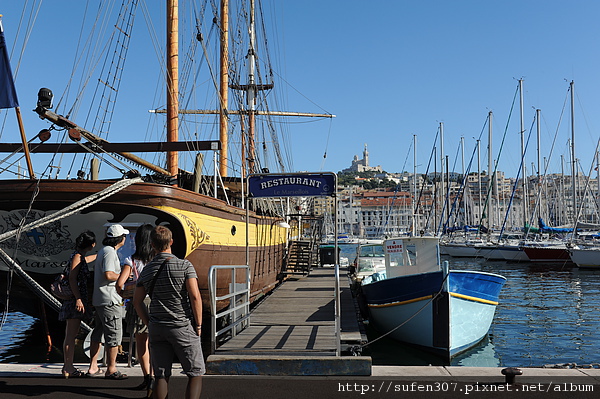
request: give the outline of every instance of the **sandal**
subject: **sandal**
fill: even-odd
[[[77,369],[72,373],[70,373],[70,377],[73,378],[83,378],[87,377],[87,373],[79,369]]]
[[[76,368],[74,372],[68,372],[63,369],[64,370],[61,370],[62,375],[65,379],[72,378],[78,378],[87,377],[87,374],[81,370]]]
[[[128,378],[129,377],[125,374],[123,374],[119,371],[115,371],[117,372],[111,374],[105,375],[104,379],[117,380],[124,380]]]
[[[104,371],[99,368],[96,373],[92,373],[88,371],[85,375],[87,376],[85,377],[97,377],[104,373]]]

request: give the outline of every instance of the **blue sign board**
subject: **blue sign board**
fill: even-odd
[[[299,173],[297,174],[257,174],[248,176],[248,183],[249,195],[252,197],[281,197],[304,196],[332,196],[335,194],[336,184],[335,174],[331,173]]]

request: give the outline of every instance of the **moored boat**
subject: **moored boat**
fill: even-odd
[[[468,239],[463,241],[448,242],[443,245],[445,253],[453,257],[470,257],[485,258],[493,252],[496,246],[492,243],[482,239]]]
[[[472,243],[464,241],[459,242],[449,242],[444,245],[444,252],[450,256],[455,257],[477,257],[478,250]]]
[[[22,143],[1,143],[1,151],[16,154],[25,153],[29,174],[9,156],[4,161],[2,172],[20,177],[0,180],[0,234],[9,234],[0,241],[0,247],[44,289],[63,270],[73,249],[75,237],[83,230],[92,230],[100,243],[109,224],[120,223],[132,232],[141,224],[168,225],[174,233],[173,254],[191,261],[198,275],[206,314],[210,311],[208,288],[208,271],[212,265],[249,265],[252,301],[273,290],[283,278],[289,240],[297,233],[297,223],[286,216],[288,207],[294,206],[292,198],[286,205],[277,200],[245,198],[245,183],[249,175],[285,173],[291,171],[291,155],[278,146],[278,131],[272,130],[274,113],[287,118],[291,114],[269,106],[265,93],[275,84],[256,70],[257,54],[266,52],[268,48],[257,48],[255,34],[263,34],[264,25],[254,23],[255,13],[250,3],[243,3],[237,10],[244,18],[243,26],[252,28],[251,37],[234,49],[244,54],[245,65],[238,71],[229,70],[228,58],[235,51],[228,47],[228,1],[221,1],[222,9],[206,10],[209,23],[204,27],[193,22],[192,36],[196,42],[207,39],[201,31],[218,25],[219,33],[214,38],[220,45],[220,81],[215,81],[217,110],[184,110],[179,107],[180,98],[192,103],[195,91],[179,87],[179,47],[178,8],[176,0],[168,0],[167,5],[167,51],[161,59],[167,67],[162,73],[166,88],[166,110],[153,108],[152,118],[167,118],[156,124],[163,135],[158,142],[111,143],[101,137],[108,137],[109,127],[123,138],[129,138],[132,133],[116,123],[111,125],[113,114],[101,114],[114,106],[130,38],[137,2],[123,2],[121,10],[105,9],[120,15],[102,16],[108,19],[116,17],[113,36],[107,37],[117,55],[112,71],[104,71],[97,79],[99,86],[109,92],[90,108],[91,119],[101,120],[100,127],[94,125],[89,131],[76,123],[73,109],[82,106],[59,104],[62,114],[53,112],[52,92],[44,88],[38,92],[37,116],[49,122],[37,136],[28,140],[22,131]],[[35,316],[44,312],[38,301],[28,300],[32,297],[31,288],[12,278],[13,268],[1,264],[0,269],[0,286],[10,281],[10,295],[0,300],[10,302],[10,308]],[[28,149],[35,153],[50,153],[59,158],[73,155],[70,168],[63,169],[47,157],[39,156],[36,163],[30,162]],[[266,120],[267,135],[273,138],[273,147],[265,145],[257,152],[255,138],[261,131],[256,115]],[[222,296],[229,291],[231,280],[230,273],[222,273],[217,280],[217,295]],[[69,208],[74,204],[80,204],[50,222],[22,230],[23,226]],[[237,136],[235,141],[243,143],[241,151],[228,151],[229,138]],[[212,138],[208,140],[179,140],[179,132],[198,138],[200,133]],[[149,154],[157,160],[155,165],[129,152]],[[229,89],[238,90],[236,101],[226,102]],[[219,126],[218,130],[199,132],[199,125]],[[125,104],[128,119],[134,119],[133,104]],[[90,38],[102,43],[97,48],[105,48],[100,36],[92,31]],[[214,154],[213,162],[204,163],[204,152]],[[0,109],[17,106],[16,98],[10,104],[0,103]],[[53,144],[48,141],[51,131],[58,134]],[[114,177],[101,177],[99,165],[103,165],[102,176],[114,173]],[[182,118],[187,111],[199,116]],[[76,161],[82,169],[70,171]],[[138,76],[134,76],[145,86],[149,83]],[[165,109],[163,97],[157,106]],[[196,52],[200,59],[209,53]],[[195,60],[206,68],[207,61]],[[198,73],[209,73],[198,66]],[[191,81],[195,74],[185,74]],[[184,153],[187,159],[188,169],[184,164]],[[112,52],[105,51],[109,61]],[[48,81],[59,80],[49,75]],[[73,180],[68,173],[77,173]],[[268,157],[276,160],[269,165]],[[42,143],[33,144],[38,137]]]
[[[383,241],[379,240],[366,244],[359,245],[356,250],[356,255],[351,272],[352,280],[356,283],[360,283],[364,278],[373,274],[373,273],[385,271],[385,262],[384,258]]]
[[[565,242],[551,241],[549,242],[539,242],[529,243],[522,246],[522,250],[525,252],[530,262],[571,262],[568,250],[569,248]]]
[[[379,332],[399,341],[416,345],[447,359],[451,358],[471,348],[483,339],[488,332],[493,319],[500,292],[506,279],[501,275],[475,271],[448,271],[448,262],[440,263],[438,239],[434,237],[411,237],[384,241],[386,270],[364,278],[361,285],[361,291],[370,313],[370,320]]]
[[[497,248],[497,252],[507,261],[512,262],[528,262],[529,260],[521,245],[518,243],[506,243],[501,245]]]
[[[581,268],[600,269],[600,247],[587,247],[585,248],[572,248],[568,249],[568,251],[571,261]]]

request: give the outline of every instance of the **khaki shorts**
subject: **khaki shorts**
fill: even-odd
[[[176,327],[159,325],[151,323],[149,327],[149,345],[153,370],[156,378],[167,378],[171,376],[172,372],[172,365],[175,355],[181,364],[184,373],[189,377],[196,377],[205,374],[205,365],[201,345],[201,339],[196,333],[194,328],[189,324],[183,327]]]
[[[121,345],[123,330],[123,324],[122,320],[123,310],[121,304],[113,304],[115,305],[97,306],[95,308],[95,325],[91,337],[91,342],[101,342],[102,335],[104,335],[104,342],[106,347],[113,347]]]

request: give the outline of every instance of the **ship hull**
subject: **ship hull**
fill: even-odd
[[[443,293],[441,289],[444,277],[440,271],[427,273],[389,278],[362,285],[362,291],[375,327],[382,333],[389,333],[390,337],[398,341],[413,344],[448,360],[474,346],[486,336],[492,323],[500,291],[505,281],[504,277],[488,273],[469,271],[449,271],[449,291]]]
[[[581,268],[600,269],[600,249],[596,248],[583,248],[579,249],[573,248],[569,250],[569,252],[571,261]]]
[[[571,262],[571,259],[569,255],[568,249],[566,246],[556,247],[544,247],[528,246],[524,246],[523,250],[531,262]]]
[[[273,289],[281,279],[285,257],[288,230],[277,225],[277,218],[260,216],[230,205],[220,200],[175,187],[150,183],[135,183],[99,202],[55,222],[22,233],[19,240],[11,238],[0,243],[0,247],[43,287],[47,288],[56,275],[64,269],[74,246],[74,240],[81,231],[88,229],[94,232],[100,245],[107,224],[119,223],[134,231],[136,227],[144,223],[168,225],[174,236],[173,252],[176,256],[190,260],[196,269],[205,310],[210,310],[208,292],[208,271],[212,265],[240,265],[249,264],[251,280],[251,300],[255,300]],[[0,234],[16,229],[22,218],[30,223],[109,187],[115,181],[65,180],[7,180],[0,182]],[[17,283],[10,299],[11,308],[38,317],[39,305],[31,305],[32,293]],[[217,295],[221,296],[228,292],[231,275],[223,272],[217,283]],[[0,284],[6,287],[7,265],[1,264],[0,269]],[[248,245],[249,262],[247,262],[246,241]],[[243,280],[241,273],[237,281]]]

